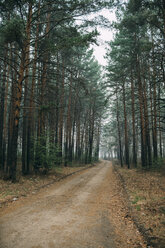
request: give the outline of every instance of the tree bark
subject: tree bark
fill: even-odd
[[[144,101],[143,99],[144,103],[144,113],[145,123],[146,139],[147,151],[148,157],[148,161],[147,161],[150,168],[152,164],[151,144],[150,139],[150,130],[149,126],[148,113],[148,106],[147,99],[146,88],[146,84],[145,75],[144,77],[143,89],[144,95],[144,99],[143,97]]]
[[[162,146],[162,137],[161,122],[161,113],[160,98],[161,96],[160,95],[161,87],[159,83],[158,101],[158,110],[159,118],[158,116],[159,120],[159,149],[160,157],[162,158],[163,157]]]
[[[71,153],[70,155],[71,147],[71,138],[72,122],[71,112],[72,98],[72,73],[71,71],[71,76],[70,80],[69,91],[68,104],[67,115],[66,132],[65,149],[65,166],[67,166],[67,162],[70,162]]]
[[[158,155],[157,146],[157,96],[156,89],[157,91],[156,86],[156,80],[155,63],[155,53],[154,49],[153,34],[152,37],[152,59],[153,75],[152,74],[153,82],[153,116],[154,114],[153,119],[153,147],[154,155],[154,159],[157,159]]]
[[[46,158],[47,149],[46,146],[46,129],[45,117],[46,113],[45,108],[45,98],[46,90],[47,74],[49,58],[49,49],[46,49],[43,54],[42,70],[41,77],[41,81],[40,100],[40,106],[38,122],[38,127],[37,144],[35,160],[35,169],[37,169],[37,166],[40,166],[44,168],[44,172],[47,173],[48,167],[48,166]],[[51,14],[50,9],[49,7],[47,14],[46,21],[45,38],[49,38],[50,24],[50,20]],[[42,154],[42,158],[41,156]]]
[[[36,30],[36,34],[34,50],[34,56],[32,73],[32,77],[31,90],[29,106],[27,130],[27,168],[30,168],[30,162],[34,163],[34,140],[31,139],[34,139],[34,114],[35,108],[34,97],[36,81],[36,77],[37,61],[37,55],[38,43],[39,31],[40,13],[40,1],[38,4],[38,17]],[[34,167],[34,164],[33,165]]]
[[[119,113],[118,98],[117,92],[116,94],[116,115],[117,123],[118,131],[118,135],[119,147],[120,161],[121,167],[123,167],[123,159],[122,152],[121,137],[120,126]]]
[[[137,153],[136,148],[137,150],[136,143],[136,138],[135,123],[135,100],[134,89],[133,74],[131,69],[131,98],[132,102],[131,100],[132,112],[132,122],[133,138],[133,164],[136,168],[137,166]]]
[[[10,105],[9,109],[8,126],[8,137],[7,154],[7,163],[5,172],[5,176],[6,178],[11,177],[11,172],[12,154],[12,138],[13,132],[14,114],[14,107],[16,98],[17,86],[18,75],[17,75],[18,57],[19,57],[17,49],[17,47],[15,47],[15,54],[11,53],[11,59],[13,62],[13,66],[15,69],[15,71],[12,70],[11,80],[12,78],[11,92]]]
[[[16,98],[14,104],[14,119],[13,124],[12,143],[11,148],[12,152],[12,156],[11,173],[12,182],[15,182],[16,180],[17,159],[17,150],[18,142],[17,144],[18,136],[18,132],[20,115],[20,111],[22,95],[22,91],[24,76],[25,69],[27,65],[26,62],[26,55],[29,51],[29,45],[26,39],[23,45],[21,57],[21,62],[19,70],[19,75],[17,83],[17,87]],[[29,37],[29,35],[31,28],[32,9],[32,5],[33,4],[29,3],[29,7],[27,23],[26,30],[27,37]]]
[[[88,140],[89,144],[89,148],[88,161],[90,164],[92,161],[93,146],[94,130],[94,125],[95,109],[95,102],[94,102],[90,112],[89,121],[89,142]]]
[[[60,89],[60,97],[59,110],[60,108],[59,117],[59,126],[58,131],[59,129],[58,139],[59,155],[58,153],[59,161],[61,164],[62,162],[62,158],[63,154],[62,149],[63,151],[63,127],[64,111],[64,92],[65,76],[65,69],[64,58],[62,58],[62,83]]]
[[[126,107],[125,92],[125,85],[124,81],[122,86],[123,90],[123,97],[124,113],[124,125],[125,129],[124,127],[125,133],[124,131],[125,135],[125,161],[129,170],[130,166],[129,157],[129,145],[128,136],[127,117]]]
[[[32,15],[32,14],[32,5],[30,5],[29,11],[27,31],[26,51],[25,58],[25,78],[24,95],[24,102],[23,119],[23,123],[22,140],[22,175],[29,174],[29,165],[27,165],[27,112],[28,114],[27,110],[28,102],[27,104],[28,90],[29,72],[29,65],[30,59],[29,61],[30,45],[31,25]]]
[[[7,70],[7,58],[8,52],[8,48],[6,45],[4,53],[4,59],[3,72],[2,81],[3,79],[2,83],[1,94],[1,98],[0,115],[0,169],[3,170],[4,170],[3,161],[3,137],[4,121],[4,114],[5,98],[6,81],[7,77],[6,78]]]
[[[8,100],[9,84],[9,78],[11,70],[11,67],[9,63],[8,65],[7,73],[6,84],[5,93],[4,110],[4,116],[3,133],[3,140],[2,149],[3,153],[2,162],[2,167],[4,171],[6,167],[6,152],[7,136],[7,114]],[[10,59],[11,61],[12,55],[12,49],[10,49],[9,61]]]
[[[146,167],[147,165],[147,161],[146,156],[147,152],[146,145],[146,132],[145,128],[144,115],[143,110],[144,112],[143,103],[143,94],[141,78],[140,69],[140,64],[138,55],[137,54],[136,63],[136,68],[138,76],[138,95],[139,101],[140,115],[141,131],[141,157],[142,167]]]

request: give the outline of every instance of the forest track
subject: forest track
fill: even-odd
[[[134,241],[136,229],[135,231],[134,228],[128,243],[123,241],[116,242],[116,235],[113,226],[111,222],[113,215],[111,216],[113,210],[111,206],[117,209],[117,205],[112,204],[112,198],[118,194],[113,187],[116,187],[112,177],[113,172],[111,162],[102,161],[101,163],[84,171],[79,172],[42,190],[36,195],[27,198],[24,204],[15,203],[15,207],[8,210],[4,214],[0,219],[0,248],[91,248],[140,247],[145,247],[138,242],[138,246],[132,244],[130,240]],[[123,224],[123,236],[125,228]],[[124,212],[123,207],[122,203],[122,211]]]
[[[105,179],[110,167],[108,163],[104,162],[90,169],[80,172],[61,181],[56,183],[50,187],[45,189],[45,192],[40,192],[36,198],[34,197],[25,205],[17,208],[12,212],[5,215],[0,219],[0,247],[3,248],[39,248],[54,247],[58,248],[73,247],[77,248],[94,247],[92,248],[103,247],[107,248],[111,247],[115,247],[110,236],[111,227],[107,216],[106,201],[101,203],[97,194],[98,190],[104,183]]]

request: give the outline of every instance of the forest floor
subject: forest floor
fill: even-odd
[[[36,185],[32,188],[32,192],[23,197],[23,196],[14,201],[8,203],[8,205],[2,205],[0,212],[0,248],[65,248],[144,248],[148,247],[143,237],[139,231],[132,218],[131,218],[127,200],[124,194],[125,190],[122,186],[121,180],[118,173],[113,167],[111,162],[103,161],[95,166],[78,172],[61,180],[51,184],[47,183],[47,186],[41,188],[34,194]]]
[[[80,168],[79,164],[77,167],[76,165],[72,167],[63,167],[65,166],[56,167],[52,169],[45,175],[41,172],[40,171],[37,175],[33,174],[25,176],[23,176],[19,175],[18,178],[17,182],[13,184],[10,180],[6,180],[0,179],[0,208],[6,206],[14,201],[16,201],[20,199],[28,196],[32,194],[36,194],[39,190],[60,180],[79,171],[86,169],[92,165],[85,165],[87,166],[82,165]]]
[[[134,169],[120,168],[117,164],[114,168],[121,182],[124,192],[125,197],[127,200],[129,208],[129,213],[128,218],[132,218],[137,226],[148,242],[152,247],[159,248],[165,248],[165,168],[154,169],[150,170]]]

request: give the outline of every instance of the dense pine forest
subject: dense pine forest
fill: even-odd
[[[127,4],[123,5],[117,10],[118,21],[113,25],[116,32],[114,40],[110,42],[106,57],[108,62],[106,73],[106,86],[109,90],[110,106],[110,121],[103,127],[102,148],[102,156],[105,158],[119,158],[122,167],[125,163],[129,169],[132,164],[135,168],[139,163],[144,167],[152,167],[161,164],[165,155],[165,1],[150,0],[146,1],[140,0],[130,0]]]
[[[0,5],[0,143],[0,170],[4,179],[10,179],[15,183],[18,171],[25,175],[33,172],[37,173],[41,169],[46,173],[51,168],[62,165],[67,166],[73,163],[89,164],[99,159],[99,154],[106,159],[117,158],[121,161],[121,165],[126,164],[129,169],[131,165],[136,167],[139,163],[144,167],[151,167],[153,163],[158,164],[165,155],[165,23],[165,4],[163,0],[129,0],[126,4],[122,1],[72,0],[56,1],[32,0],[1,0]],[[97,26],[107,24],[105,17],[98,16],[91,19],[86,18],[91,13],[96,13],[102,9],[111,9],[116,8],[117,21],[110,25],[109,29],[113,29],[115,33],[114,40],[109,45],[106,56],[107,66],[103,69],[96,60],[90,45],[97,42]]]
[[[74,160],[84,163],[90,163],[92,158],[98,161],[101,117],[104,107],[104,93],[101,87],[101,72],[100,67],[92,54],[92,50],[89,49],[89,45],[96,41],[97,31],[86,31],[90,23],[82,18],[79,25],[76,20],[82,16],[95,12],[110,4],[105,1],[101,2],[95,1],[1,1],[0,7],[1,13],[1,25],[0,30],[1,34],[0,65],[1,74],[0,85],[1,92],[0,133],[0,160],[1,170],[6,178],[11,178],[14,183],[16,176],[18,164],[21,164],[21,170],[23,175],[29,174],[32,170],[36,172],[40,168],[44,168],[45,172],[54,165],[64,163],[66,166]]]

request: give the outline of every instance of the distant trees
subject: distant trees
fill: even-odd
[[[94,59],[91,50],[88,49],[90,43],[95,41],[97,31],[88,32],[83,29],[89,25],[88,20],[81,20],[79,26],[75,21],[76,17],[84,15],[110,5],[109,1],[43,1],[39,0],[29,1],[9,1],[7,0],[0,3],[0,9],[1,13],[0,20],[0,97],[1,104],[0,113],[0,169],[3,173],[5,178],[10,178],[15,183],[17,171],[22,171],[23,176],[29,173],[33,170],[37,172],[40,167],[44,168],[45,172],[52,166],[63,163],[66,165],[74,161],[89,163],[94,159],[98,160],[99,146],[99,140],[102,111],[105,105],[103,93],[100,86],[101,72],[100,67]]]
[[[164,69],[165,65],[164,54],[165,43],[164,34],[165,28],[164,15],[165,11],[164,1],[138,1],[130,0],[122,10],[120,10],[119,22],[115,24],[116,32],[116,37],[109,45],[110,47],[107,53],[107,59],[108,63],[107,70],[107,85],[110,89],[111,99],[111,112],[112,118],[116,119],[116,132],[119,134],[113,138],[115,143],[113,149],[116,157],[120,158],[122,166],[124,160],[128,167],[130,162],[136,166],[137,164],[137,158],[141,157],[141,163],[143,167],[151,166],[153,161],[165,156],[165,123],[164,119],[165,115],[165,98]]]

